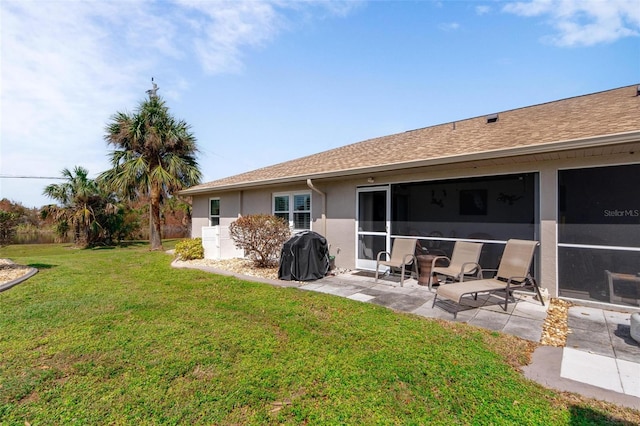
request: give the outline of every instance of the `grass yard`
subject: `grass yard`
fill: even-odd
[[[171,269],[168,254],[148,251],[146,242],[125,247],[81,250],[65,245],[10,246],[0,249],[0,257],[39,268],[40,272],[26,282],[0,294],[0,425],[179,424],[506,424],[527,425],[636,424],[640,421],[639,412],[571,395],[553,392],[523,378],[516,366],[526,362],[530,344],[513,337],[458,324],[396,313],[382,307],[324,294],[247,282],[194,270]]]

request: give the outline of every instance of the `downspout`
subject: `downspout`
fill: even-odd
[[[319,194],[322,198],[322,209],[321,213],[322,217],[322,222],[323,230],[322,234],[325,238],[327,237],[326,232],[327,228],[326,227],[326,194],[315,187],[314,186],[311,180],[312,179],[307,179],[307,185],[310,189]]]

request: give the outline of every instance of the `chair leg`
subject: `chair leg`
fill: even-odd
[[[505,290],[505,298],[504,311],[507,312],[508,307],[508,303],[509,297],[513,297],[512,294],[513,294],[513,290],[512,290],[507,287]],[[514,304],[515,302],[515,297],[514,299]]]
[[[532,278],[532,283],[536,291],[540,301],[541,301],[542,306],[545,306],[545,304],[542,296],[538,285],[534,278]]]
[[[379,266],[380,265],[376,265],[375,281],[376,283],[378,282]]]
[[[406,265],[402,264],[401,273],[401,277],[400,284],[402,288],[403,286],[403,285],[405,274],[405,266]]]
[[[454,312],[453,310],[454,319],[457,319],[457,313],[458,313],[460,309],[460,304],[458,300],[458,303],[453,302],[456,306]],[[432,305],[432,309],[434,308],[436,303],[437,297],[437,291],[434,297]],[[449,311],[445,309],[445,311],[446,311],[448,312]]]

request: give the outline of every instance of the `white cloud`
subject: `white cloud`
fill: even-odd
[[[482,6],[478,6],[475,8],[476,14],[480,15],[484,15],[489,13],[491,10],[491,8],[489,6],[485,5],[480,5]]]
[[[288,30],[295,25],[288,15],[293,13],[297,19],[307,20],[312,12],[315,19],[330,16],[344,17],[360,6],[361,1],[308,1],[304,2],[290,1],[223,1],[175,0],[190,12],[197,12],[188,16],[193,33],[194,49],[205,71],[212,73],[239,72],[242,68],[242,54],[245,48],[257,48],[263,46],[282,32]]]
[[[636,37],[640,35],[640,1],[636,0],[533,0],[529,2],[518,2],[506,4],[503,8],[504,12],[526,17],[546,16],[550,25],[555,28],[556,34],[545,37],[548,41],[559,46],[587,46],[610,42],[626,37]]]
[[[2,169],[4,173],[24,174],[25,166],[49,174],[69,165],[66,159],[73,159],[79,151],[90,152],[97,142],[102,148],[101,134],[106,118],[130,98],[122,88],[129,88],[135,79],[131,78],[143,67],[143,61],[135,58],[129,59],[112,50],[105,27],[95,23],[118,13],[110,3],[74,3],[72,8],[57,2],[4,2],[2,4],[3,25],[2,30]],[[31,162],[25,162],[20,157],[26,149],[30,154]],[[46,151],[49,155],[40,157]]]
[[[242,65],[241,56],[242,49],[246,47],[258,47],[272,39],[283,27],[280,15],[277,14],[272,4],[265,2],[208,2],[188,0],[180,0],[180,4],[198,13],[191,23],[194,33],[195,50],[205,70],[210,73],[233,72],[239,71]]]
[[[343,16],[354,7],[348,2],[186,1],[123,0],[119,1],[61,1],[1,0],[2,25],[0,31],[2,57],[0,122],[0,174],[5,175],[23,175],[58,176],[61,169],[82,165],[94,175],[107,168],[107,148],[103,140],[104,126],[114,112],[135,108],[150,85],[150,77],[163,73],[160,94],[177,99],[188,84],[178,68],[193,59],[207,73],[237,72],[242,69],[242,50],[263,46],[287,28],[291,19],[308,17],[309,10],[322,10],[327,16]],[[12,182],[3,182],[1,197],[22,198],[24,194],[15,195],[8,190],[16,185]],[[39,184],[35,198],[44,186]]]
[[[443,23],[439,25],[438,26],[439,29],[443,31],[455,31],[459,29],[460,28],[460,24],[456,22],[452,22],[450,23]]]

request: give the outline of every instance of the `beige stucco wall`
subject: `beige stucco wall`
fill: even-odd
[[[210,225],[209,218],[209,202],[211,198],[220,198],[220,211],[219,254],[222,258],[243,257],[243,252],[236,247],[228,234],[228,227],[230,223],[237,219],[241,204],[241,192],[229,192],[210,196],[197,196],[193,198],[192,238],[202,237],[202,228]]]
[[[202,234],[201,230],[203,226],[209,226],[209,210],[209,202],[210,196],[205,196],[199,195],[192,198],[192,230],[191,232],[192,238],[201,238]]]
[[[549,164],[545,164],[540,169],[540,195],[539,199],[540,219],[540,232],[539,236],[540,244],[539,252],[540,258],[538,265],[537,278],[540,286],[548,289],[551,295],[555,297],[558,295],[557,276],[557,252],[556,248],[557,238],[557,167]]]
[[[327,198],[326,211],[327,220],[325,237],[330,245],[330,254],[336,256],[336,267],[352,269],[355,265],[355,237],[356,209],[355,205],[356,201],[355,194],[356,187],[353,180],[341,182],[314,183],[315,186],[326,193]],[[318,200],[317,206],[321,208],[320,196],[314,196],[314,201]]]
[[[203,236],[201,230],[203,226],[209,226],[209,200],[212,198],[220,198],[220,226],[227,226],[238,217],[238,213],[240,208],[241,198],[239,192],[224,192],[226,193],[216,194],[211,196],[205,195],[194,196],[192,203],[192,237],[195,238]]]

